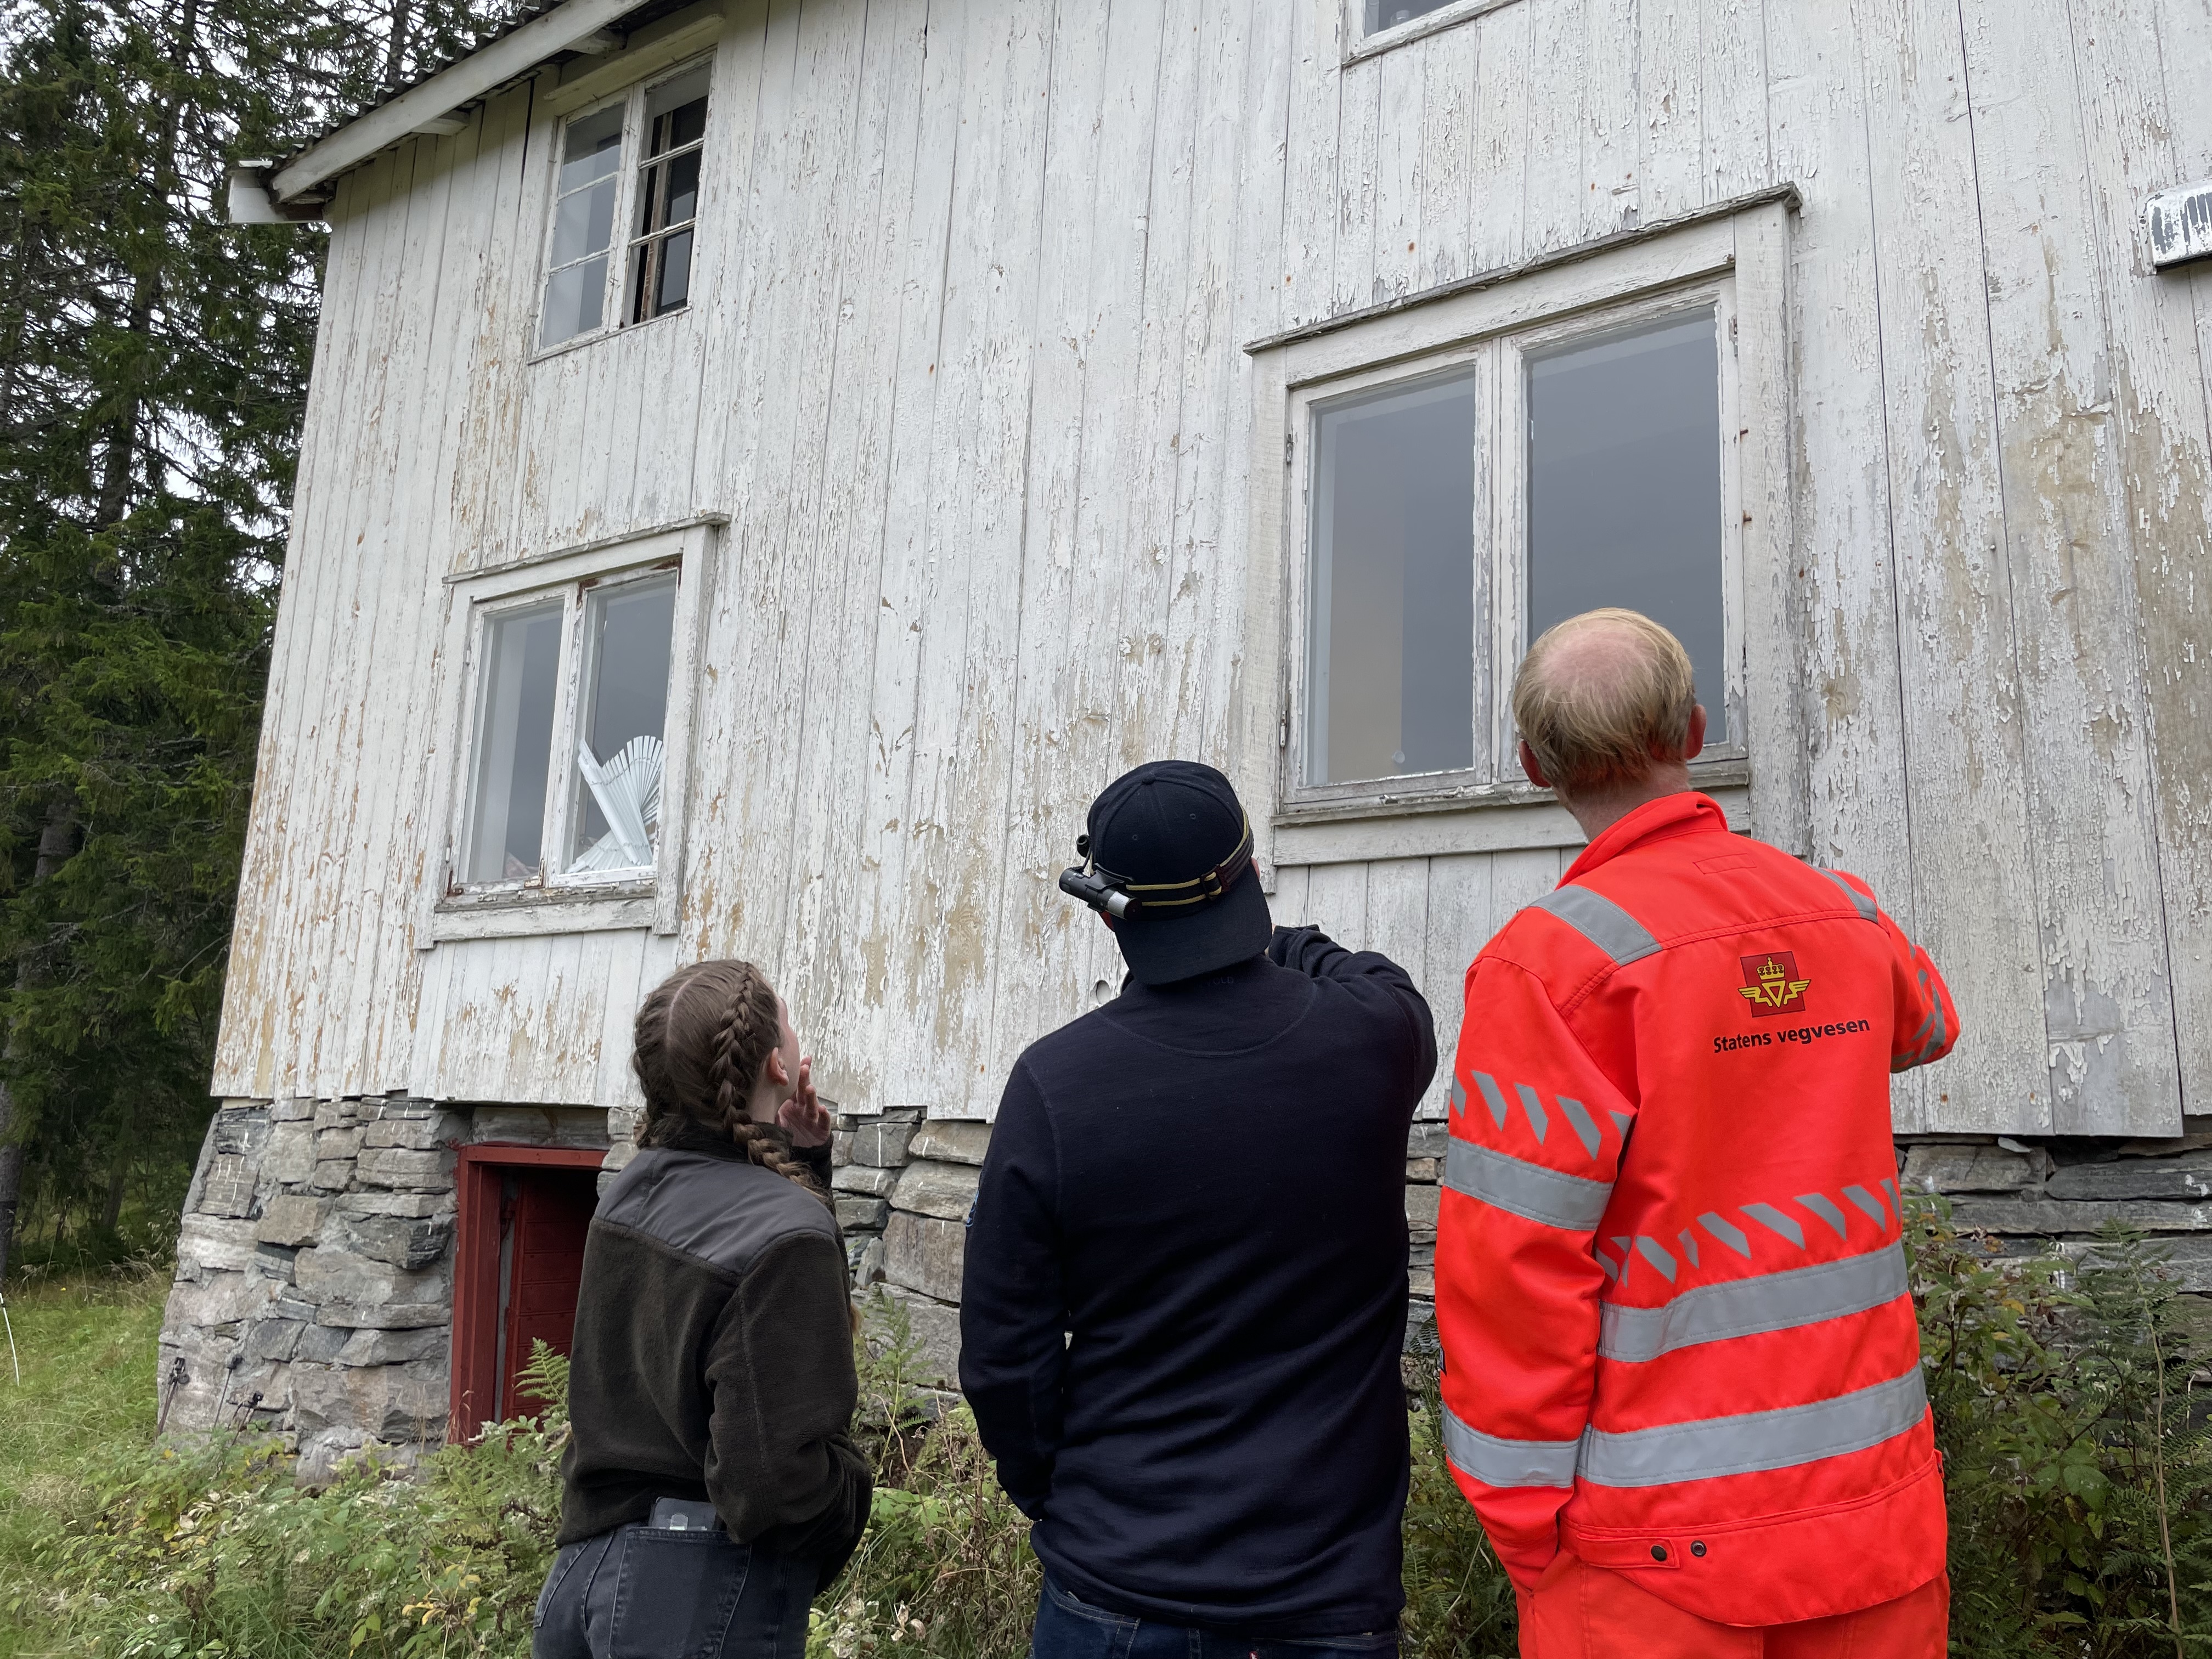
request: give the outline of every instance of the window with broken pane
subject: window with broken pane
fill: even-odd
[[[620,104],[569,124],[563,135],[540,332],[540,346],[549,346],[600,328],[605,308],[609,256],[615,223],[625,111]]]
[[[590,592],[583,603],[583,679],[568,869],[577,873],[651,867],[658,839],[676,583],[665,579],[625,584]]]
[[[484,608],[477,623],[469,797],[455,875],[464,890],[519,889],[650,878],[659,850],[678,575],[665,566],[628,575],[592,579]]]

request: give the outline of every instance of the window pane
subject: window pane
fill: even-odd
[[[554,273],[548,280],[540,345],[549,346],[599,327],[604,310],[607,258],[604,254]]]
[[[566,131],[558,191],[564,194],[592,180],[613,174],[618,166],[623,111],[620,104],[570,125]]]
[[[1474,764],[1474,460],[1476,404],[1473,376],[1462,376],[1328,408],[1318,418],[1315,512],[1314,623],[1310,660],[1309,781],[1330,782],[1467,769]]]
[[[556,267],[565,265],[586,254],[603,251],[611,240],[617,180],[611,177],[559,200],[549,264]]]
[[[660,191],[659,222],[653,228],[686,222],[695,216],[702,152],[695,150],[667,162]]]
[[[562,629],[562,605],[557,601],[498,615],[485,625],[475,774],[464,881],[471,884],[528,880],[539,875]]]
[[[1437,10],[1453,0],[1367,0],[1367,33],[1371,34]]]
[[[697,141],[702,136],[708,88],[709,68],[703,64],[689,73],[653,88],[647,98],[647,118],[653,131],[648,154],[657,155]]]
[[[656,287],[655,313],[663,313],[684,307],[688,302],[688,282],[694,233],[687,229],[672,234],[664,242]]]
[[[572,816],[571,871],[649,867],[658,838],[662,763],[676,589],[673,579],[627,584],[593,594],[586,604],[587,677]]]
[[[1528,639],[1568,617],[1601,605],[1641,611],[1675,632],[1692,658],[1698,697],[1712,715],[1717,739],[1725,714],[1718,376],[1715,313],[1707,311],[1575,343],[1528,359],[1529,484]]]

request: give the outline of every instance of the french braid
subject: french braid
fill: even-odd
[[[750,1161],[804,1187],[827,1203],[803,1163],[790,1156],[783,1138],[750,1119],[748,1098],[781,1033],[778,996],[757,967],[738,960],[709,960],[678,970],[646,997],[635,1021],[633,1066],[646,1098],[646,1111],[636,1137],[640,1147],[665,1145],[686,1129],[726,1139],[743,1150]]]

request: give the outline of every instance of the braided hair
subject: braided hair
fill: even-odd
[[[635,1019],[633,1065],[647,1103],[636,1139],[639,1147],[669,1146],[699,1137],[734,1143],[751,1162],[799,1183],[827,1203],[803,1164],[791,1156],[787,1136],[772,1126],[754,1122],[748,1113],[748,1099],[781,1034],[782,1017],[778,996],[757,966],[738,960],[708,960],[678,969],[646,997]]]

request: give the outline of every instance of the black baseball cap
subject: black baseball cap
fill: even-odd
[[[1147,986],[1169,983],[1232,965],[1264,951],[1272,934],[1272,915],[1251,859],[1249,821],[1231,783],[1221,772],[1199,763],[1169,760],[1145,763],[1117,778],[1091,803],[1087,819],[1090,858],[1096,871],[1146,901],[1144,907],[1111,922],[1133,977]],[[1160,908],[1152,894],[1170,893],[1184,883],[1192,887],[1193,902]]]

